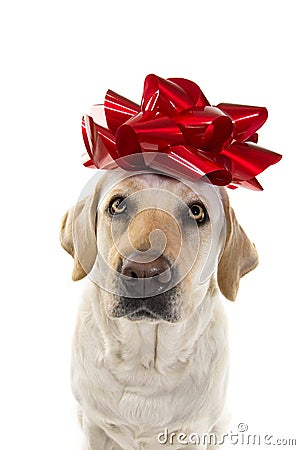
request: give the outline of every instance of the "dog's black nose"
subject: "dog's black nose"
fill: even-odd
[[[121,273],[125,276],[124,280],[128,294],[137,297],[147,297],[159,294],[167,290],[172,278],[172,269],[170,264],[166,258],[162,255],[157,258],[149,258],[149,254],[141,252],[136,252],[128,256],[123,262]]]

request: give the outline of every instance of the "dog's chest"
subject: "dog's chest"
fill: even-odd
[[[201,409],[206,416],[205,407],[208,394],[204,386],[208,386],[206,377],[198,375],[194,369],[182,374],[182,379],[173,380],[154,373],[153,369],[148,369],[143,382],[141,377],[137,382],[137,375],[134,379],[127,375],[127,385],[117,380],[114,375],[109,374],[104,367],[98,374],[102,380],[101,385],[96,380],[88,386],[87,390],[84,394],[85,409],[94,421],[101,427],[112,431],[117,428],[119,434],[123,429],[122,434],[133,433],[135,440],[139,434],[144,435],[146,429],[152,436],[167,428],[173,429],[176,427],[181,428],[182,424],[197,420]],[[130,377],[133,384],[128,386]],[[101,415],[101,421],[98,420]]]
[[[80,321],[73,347],[73,391],[82,408],[84,414],[94,423],[120,442],[128,442],[127,449],[136,448],[128,444],[137,441],[145,443],[167,427],[170,431],[186,429],[194,432],[199,429],[207,431],[217,419],[223,406],[226,387],[227,360],[226,341],[224,335],[226,327],[220,318],[194,340],[186,339],[184,334],[174,333],[173,328],[169,327],[164,332],[160,331],[160,345],[153,346],[155,330],[150,333],[148,325],[139,330],[139,334],[129,339],[125,329],[113,334],[107,330],[105,337],[98,332],[89,314],[89,320]],[[144,443],[140,448],[156,448]],[[195,331],[190,329],[192,336],[196,336]]]
[[[156,373],[154,369],[147,369],[147,374],[142,375],[143,369],[139,370],[141,376],[138,380],[137,370],[133,378],[128,373],[126,384],[121,383],[119,387],[119,395],[114,404],[113,417],[119,416],[122,422],[137,427],[143,425],[148,427],[155,427],[182,422],[193,415],[193,411],[198,410],[201,402],[199,394],[199,380],[195,382],[192,375],[182,372],[182,380],[177,372],[176,379]],[[112,405],[110,395],[106,393],[106,401]]]
[[[109,354],[94,355],[91,359],[95,362],[89,368],[89,379],[87,380],[82,368],[76,371],[73,387],[81,404],[95,420],[101,415],[101,427],[114,426],[137,430],[142,426],[154,430],[160,430],[166,427],[172,427],[196,420],[200,413],[204,415],[208,414],[207,405],[217,411],[220,400],[218,390],[213,388],[222,381],[216,379],[213,369],[211,355],[203,360],[200,347],[192,356],[179,354],[171,360],[167,368],[160,359],[165,357],[159,353],[148,351],[142,346],[142,353],[138,352],[139,357],[130,353],[125,357],[120,358],[120,352],[118,348],[112,348]]]

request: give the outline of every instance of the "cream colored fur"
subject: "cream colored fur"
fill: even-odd
[[[183,286],[179,301],[190,305],[179,322],[171,323],[163,321],[151,322],[146,321],[132,322],[125,318],[111,318],[108,313],[109,294],[87,278],[82,302],[79,312],[73,347],[72,368],[72,388],[79,405],[84,438],[83,450],[153,450],[166,448],[175,449],[179,448],[205,450],[207,445],[160,445],[156,437],[167,428],[170,433],[220,433],[225,430],[226,416],[225,412],[228,363],[227,325],[220,298],[219,289],[231,300],[235,299],[240,277],[255,267],[257,263],[257,255],[255,249],[239,226],[229,205],[227,194],[221,191],[227,223],[227,237],[218,272],[202,285],[198,284],[196,271],[191,271],[190,278]],[[95,249],[91,249],[85,239],[89,239],[88,228],[93,234],[94,218],[101,194],[101,185],[91,197],[83,201],[79,208],[71,210],[63,219],[61,239],[63,247],[74,257],[73,279],[81,279],[85,273],[76,256],[72,239],[72,223],[79,217],[80,227],[83,227],[82,244],[86,246],[87,258],[95,259]],[[109,239],[104,221],[98,216],[96,230],[98,250],[104,248]],[[153,185],[153,176],[143,180],[146,185]],[[177,190],[184,200],[184,191],[172,185],[171,190]],[[139,189],[138,182],[134,189]]]

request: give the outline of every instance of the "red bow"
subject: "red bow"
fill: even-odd
[[[235,188],[241,186],[256,190],[263,190],[255,177],[272,164],[278,163],[282,156],[256,145],[258,138],[256,131],[263,125],[267,118],[267,108],[221,103],[216,106],[211,106],[198,86],[191,81],[181,78],[164,79],[153,75],[148,75],[145,80],[142,101],[140,106],[110,90],[106,94],[104,108],[107,124],[107,128],[95,123],[91,116],[84,116],[82,123],[83,136],[88,155],[83,165],[89,167],[112,169],[120,167],[126,170],[135,170],[152,169],[168,174],[181,176],[195,181],[205,175],[213,184]]]

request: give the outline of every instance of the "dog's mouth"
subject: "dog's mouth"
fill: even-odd
[[[178,288],[173,288],[166,292],[155,296],[142,298],[119,297],[115,295],[114,304],[109,315],[113,318],[126,318],[132,321],[161,321],[161,320],[173,323],[180,320],[180,314],[177,300],[178,296]]]

